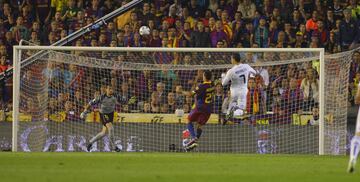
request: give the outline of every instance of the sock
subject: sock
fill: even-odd
[[[113,127],[109,127],[107,128],[108,130],[108,135],[110,143],[110,145],[111,149],[115,149],[114,136],[114,131]]]
[[[358,154],[359,154],[360,146],[360,137],[358,136],[354,136],[351,141],[350,157],[350,161],[353,161],[353,159],[355,163],[356,162]]]
[[[187,127],[189,131],[192,138],[196,138],[196,136],[193,124],[194,123],[190,122],[187,124]]]
[[[92,138],[91,137],[90,144],[92,144],[105,136],[105,133],[101,132],[100,131],[97,135]]]
[[[202,133],[202,129],[200,128],[198,128],[196,132],[197,136],[198,140],[199,139]]]

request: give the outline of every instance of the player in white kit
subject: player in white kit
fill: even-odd
[[[246,110],[246,103],[248,88],[247,83],[248,85],[248,80],[249,76],[254,77],[256,73],[256,72],[252,67],[247,64],[244,64],[240,63],[241,59],[239,54],[234,53],[231,57],[231,61],[234,66],[225,73],[222,74],[222,85],[224,86],[228,85],[231,80],[230,93],[230,99],[229,106],[227,112],[227,118],[230,118],[234,116],[237,117],[243,115],[245,110]]]
[[[350,158],[348,168],[348,172],[352,173],[355,169],[355,166],[358,154],[359,154],[360,146],[360,106],[359,109],[357,117],[355,134],[351,141]],[[357,92],[355,98],[355,104],[359,105],[360,103],[360,82],[357,89]]]

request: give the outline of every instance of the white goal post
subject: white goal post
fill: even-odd
[[[49,46],[13,46],[13,66],[14,70],[13,75],[13,109],[12,116],[13,120],[12,125],[12,151],[14,152],[19,151],[20,147],[19,138],[21,135],[19,131],[21,107],[20,100],[22,89],[27,89],[21,86],[24,73],[22,71],[21,60],[25,59],[26,54],[33,54],[30,52],[43,51],[47,51],[49,54],[39,58],[50,62],[52,60],[51,56],[58,54],[66,54],[73,51],[84,52],[104,52],[113,54],[116,56],[121,53],[132,53],[136,54],[166,52],[167,53],[182,53],[186,54],[199,53],[217,53],[221,54],[240,53],[250,53],[257,54],[268,53],[275,54],[280,53],[289,54],[302,54],[296,58],[299,60],[288,60],[300,64],[299,59],[310,60],[315,58],[319,60],[318,69],[319,67],[319,97],[318,106],[319,110],[318,137],[318,147],[317,151],[318,155],[331,154],[327,148],[331,148],[331,146],[326,146],[325,134],[326,132],[325,120],[326,116],[326,96],[325,91],[330,89],[325,87],[327,86],[326,79],[327,74],[333,74],[331,73],[327,73],[326,69],[327,67],[323,48],[238,48],[152,48],[128,47],[124,48],[120,47],[73,47],[65,46],[61,47]],[[219,69],[232,68],[228,61],[224,64],[207,62],[198,64],[194,63],[192,67],[195,69],[204,69],[201,67],[206,67],[209,69]],[[162,69],[157,65],[149,63],[142,63],[130,62],[133,60],[128,60],[127,69],[134,67],[134,70],[142,70],[138,67],[144,66],[143,69]],[[273,67],[275,70],[276,65],[281,66],[282,64],[286,64],[285,60],[278,60],[282,63],[276,63],[275,56],[273,56],[273,62],[259,62],[252,64],[255,66],[266,66]],[[80,60],[76,60],[75,57],[71,57],[76,65],[85,67],[97,58],[87,57],[89,63],[85,63],[84,59]],[[169,70],[184,69],[192,69],[187,66],[183,66],[180,64],[176,64],[174,68],[172,66],[165,68]],[[56,60],[60,62],[64,61],[64,64],[72,64],[68,59],[74,54],[65,55],[69,57],[63,56],[65,60]],[[111,65],[117,69],[123,68],[123,63],[122,66]],[[290,132],[290,134],[297,135],[294,130]],[[111,58],[101,58],[98,60],[106,60]],[[216,132],[216,128],[212,128],[211,132]],[[289,59],[294,57],[296,56],[288,56]],[[60,90],[61,89],[58,85],[56,89]],[[36,92],[36,88],[30,91]],[[216,149],[212,149],[209,151],[216,151]],[[47,106],[41,109],[46,110]],[[346,122],[341,124],[346,126]],[[237,152],[234,148],[231,150]],[[287,151],[284,153],[293,153]],[[178,132],[179,137],[182,135]],[[282,128],[280,124],[278,128]],[[183,130],[186,127],[182,126]],[[343,57],[348,56],[344,54]],[[138,79],[136,76],[134,79]],[[48,84],[46,87],[50,87]],[[47,103],[49,101],[43,101]],[[94,135],[97,133],[91,133]],[[61,128],[61,126],[56,127]],[[46,135],[42,133],[41,135]]]

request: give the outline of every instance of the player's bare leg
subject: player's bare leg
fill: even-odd
[[[107,129],[104,125],[101,132],[100,132],[91,139],[90,140],[88,145],[87,146],[87,150],[89,153],[93,144],[94,143],[99,140],[103,138],[106,134]]]
[[[348,169],[347,169],[349,173],[350,173],[354,172],[357,159],[358,153],[359,155],[360,145],[360,132],[357,132],[354,137],[353,137],[351,141],[350,158],[348,165]]]
[[[113,124],[111,123],[106,123],[106,128],[107,130],[110,143],[110,146],[111,150],[115,150],[116,152],[120,152],[120,149],[115,145],[114,138],[114,131]]]

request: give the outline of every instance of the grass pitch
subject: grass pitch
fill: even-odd
[[[74,181],[97,182],[157,182],[161,181],[172,182],[196,182],[200,181],[209,182],[229,182],[234,181],[250,182],[248,181],[275,182],[283,181],[294,182],[318,181],[331,182],[360,181],[360,165],[358,165],[358,170],[353,174],[346,173],[348,157],[343,156],[339,156],[275,155],[255,155],[233,154],[211,154],[189,153],[8,153],[0,152],[0,182],[11,182],[9,181],[20,182],[32,181],[37,182],[70,182]]]

